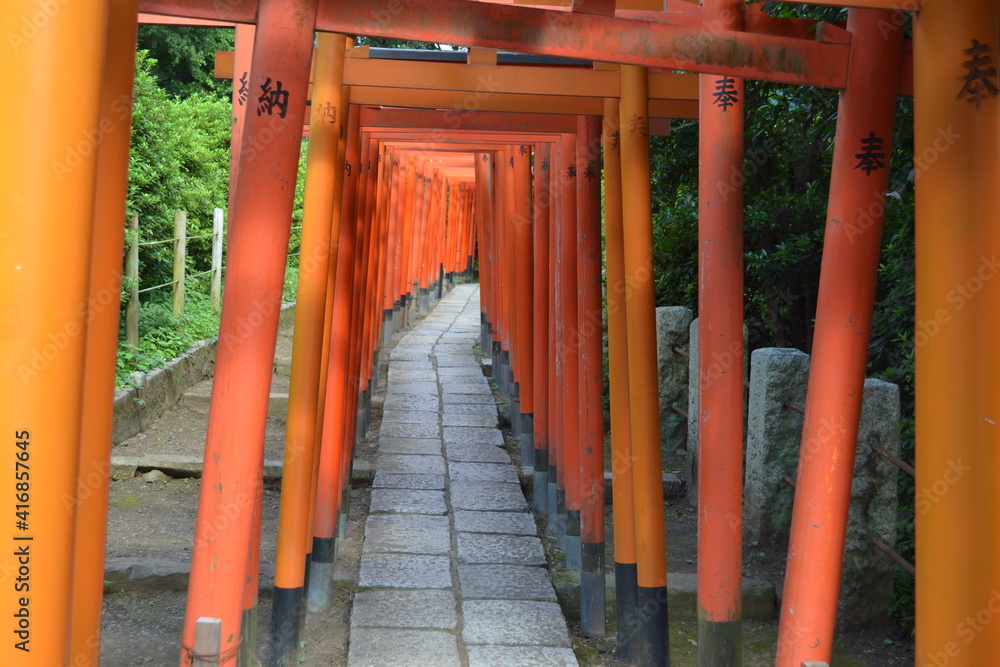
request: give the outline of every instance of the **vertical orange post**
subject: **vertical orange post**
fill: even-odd
[[[520,374],[518,381],[518,388],[520,419],[521,461],[523,466],[533,465],[535,452],[533,440],[534,431],[533,420],[535,393],[533,383],[534,352],[532,343],[534,274],[532,246],[533,212],[531,181],[531,146],[520,145],[513,152],[514,167],[513,182],[514,199],[513,232],[514,238],[513,257],[516,274],[517,345]]]
[[[578,381],[581,533],[581,627],[587,634],[602,636],[606,629],[605,615],[604,444],[603,397],[603,333],[602,264],[600,144],[601,136],[598,117],[581,115],[578,119],[577,188],[577,286],[578,308],[576,343],[578,347],[579,377]]]
[[[624,662],[635,662],[638,625],[635,512],[628,375],[628,348],[625,302],[624,232],[622,222],[622,187],[620,115],[618,98],[604,100],[603,146],[605,199],[606,285],[608,324],[608,354],[612,456],[611,463],[613,498],[617,640],[616,658]]]
[[[412,248],[415,238],[415,230],[416,226],[414,221],[415,211],[414,203],[418,185],[417,160],[414,155],[407,156],[405,189],[403,195],[403,224],[403,238],[399,288],[400,292],[400,328],[404,328],[408,322],[407,314],[410,300],[410,279]]]
[[[552,201],[551,176],[551,143],[539,143],[536,148],[534,172],[532,245],[533,259],[533,329],[532,333],[533,361],[532,365],[534,397],[532,423],[534,431],[533,489],[533,508],[545,516],[548,512],[549,420],[549,365],[551,361],[548,352],[549,338],[549,300],[548,287],[550,271],[549,262],[549,232]]]
[[[830,661],[838,597],[877,274],[885,196],[901,60],[902,30],[884,31],[881,26],[891,25],[892,12],[850,9],[847,27],[852,34],[851,61],[846,89],[841,93],[812,354],[794,500],[776,666],[797,667],[804,661]],[[862,63],[878,63],[877,67],[861,68]]]
[[[1000,248],[1000,101],[997,76],[1000,5],[989,0],[950,3],[928,0],[913,18],[916,185],[916,490],[916,664],[966,666],[994,663],[1000,651],[1000,623],[996,623],[996,593],[1000,588],[1000,546],[996,527],[1000,521],[1000,489],[997,485],[1000,445],[994,416],[1000,395],[1000,358],[995,336],[1000,324],[1000,282],[997,277]]]
[[[699,303],[698,374],[699,408],[698,523],[698,665],[740,665],[742,657],[741,606],[743,452],[743,203],[741,179],[743,158],[743,79],[701,74],[699,122]],[[704,0],[704,25],[740,31],[743,23],[742,0]]]
[[[475,153],[475,161],[477,214],[474,223],[477,227],[481,241],[479,247],[480,283],[480,304],[481,316],[480,335],[481,355],[486,356],[492,353],[491,318],[490,302],[493,287],[492,281],[488,279],[489,274],[488,251],[487,244],[488,240],[485,230],[484,216],[486,215],[485,208],[479,203],[483,201],[486,186],[489,155],[485,153]]]
[[[549,370],[548,380],[549,394],[549,427],[548,510],[548,530],[555,536],[561,549],[565,547],[565,496],[561,492],[563,480],[562,466],[564,413],[562,408],[563,390],[560,350],[557,340],[561,317],[561,305],[558,294],[559,273],[557,269],[560,224],[564,216],[562,179],[566,167],[562,138],[553,143],[550,176],[550,188],[553,198],[549,223],[549,279],[548,283],[549,319],[549,342],[548,346]]]
[[[104,132],[97,155],[97,174],[89,297],[85,308],[87,327],[84,369],[84,382],[78,487],[74,500],[77,507],[69,664],[99,664],[105,554],[116,359],[119,328],[119,306],[128,166],[137,25],[137,1],[130,0],[109,6],[106,59],[100,106],[100,126]]]
[[[315,71],[306,182],[292,357],[291,376],[279,516],[271,636],[272,663],[279,665],[292,664],[301,629],[307,537],[312,527],[309,523],[314,458],[327,283],[331,252],[331,223],[334,207],[334,181],[341,166],[338,160],[338,146],[344,110],[341,106],[343,71],[346,36],[320,32],[317,36]]]
[[[255,498],[263,463],[263,443],[290,223],[296,175],[313,46],[316,0],[261,0],[247,102],[255,108],[246,115],[229,235],[229,256],[204,463],[180,664],[191,664],[196,620],[202,616],[222,620],[221,664],[233,664],[239,647],[243,588],[246,578]],[[271,140],[260,146],[265,135]]]
[[[581,490],[579,423],[579,360],[577,338],[578,295],[577,290],[577,217],[580,213],[577,199],[578,179],[585,177],[578,173],[577,151],[585,152],[582,136],[563,134],[562,139],[565,170],[562,175],[562,217],[557,237],[557,304],[561,303],[562,317],[557,313],[558,330],[557,337],[559,348],[557,353],[563,367],[562,386],[562,399],[559,403],[563,410],[563,438],[561,444],[561,460],[564,479],[563,490],[566,512],[566,568],[579,570],[581,566],[581,536],[580,532]]]
[[[332,320],[328,340],[323,343],[330,348],[320,452],[315,504],[312,553],[309,568],[309,585],[307,603],[309,611],[321,611],[327,608],[332,600],[334,568],[337,551],[337,536],[344,435],[349,423],[347,368],[356,235],[357,194],[360,187],[358,167],[360,160],[359,114],[356,107],[351,106],[348,113],[346,156],[342,203],[333,292]]]
[[[107,263],[92,268],[98,142],[112,118],[102,117],[102,82],[107,44],[108,2],[92,0],[60,6],[39,28],[33,21],[42,13],[37,2],[12,2],[0,6],[0,30],[7,41],[0,71],[5,81],[21,82],[16,102],[4,106],[0,135],[7,157],[0,166],[0,185],[5,208],[0,230],[0,302],[5,310],[0,335],[4,383],[0,391],[0,419],[4,440],[4,474],[0,483],[10,516],[4,532],[0,570],[3,580],[0,603],[7,630],[0,651],[5,664],[26,666],[66,664],[70,657],[75,528],[79,487],[79,451],[85,378],[106,402],[110,399],[106,378],[85,376],[90,278],[98,267],[107,282]],[[73,99],[73,113],[63,113],[65,99]],[[102,187],[100,206],[106,206],[108,192]],[[122,78],[109,71],[115,86],[121,86]],[[124,215],[115,221],[120,237]],[[108,164],[115,165],[115,153],[108,153]],[[121,174],[120,161],[112,182]],[[111,293],[116,307],[119,292]]]
[[[648,82],[645,68],[623,64],[620,69],[621,83],[620,115],[625,277],[624,281],[628,342],[627,347],[635,506],[639,623],[637,655],[641,665],[660,665],[669,662],[666,563],[660,439],[658,379],[657,367],[649,361],[657,357],[653,282],[648,127]]]
[[[390,183],[387,206],[389,219],[388,224],[388,252],[384,287],[385,299],[383,306],[383,326],[382,343],[387,343],[391,338],[394,331],[394,322],[393,313],[396,306],[396,279],[401,251],[401,225],[399,213],[400,205],[401,168],[393,148],[389,150],[387,157]]]
[[[323,332],[321,336],[321,351],[317,399],[316,422],[313,440],[313,466],[310,491],[309,515],[307,522],[308,529],[304,536],[306,560],[303,597],[308,608],[314,529],[316,522],[316,503],[320,469],[320,460],[329,370],[331,333],[333,324],[333,312],[338,250],[344,200],[344,187],[346,172],[348,122],[350,115],[350,86],[342,86],[338,117],[335,123],[338,127],[337,159],[333,182],[333,205],[330,221],[331,226],[328,268],[326,279]],[[352,48],[353,39],[347,38],[344,50]]]

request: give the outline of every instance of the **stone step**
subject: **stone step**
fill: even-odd
[[[127,557],[110,557],[105,560],[104,593],[155,591],[187,591],[191,566],[190,561],[179,561],[159,558]],[[261,592],[270,592],[273,584],[274,563],[262,561],[260,565],[259,588]],[[334,575],[334,584],[349,589],[354,586],[353,575],[338,562],[335,566]]]
[[[211,398],[211,394],[210,390],[204,390],[200,388],[191,390],[185,393],[181,401],[184,406],[202,414],[208,414]],[[268,407],[268,417],[284,420],[287,418],[288,406],[288,393],[283,393],[271,392]]]
[[[744,620],[768,622],[778,620],[778,599],[774,584],[765,580],[742,578],[742,608]],[[670,619],[697,620],[697,575],[690,573],[668,573],[668,606]],[[580,619],[579,571],[564,570],[553,574],[552,579],[559,602],[567,619],[576,621]],[[606,607],[608,620],[616,618],[615,581],[613,573],[607,573],[606,578]]]
[[[157,470],[173,478],[186,478],[191,477],[200,478],[203,467],[203,458],[178,455],[148,455],[143,457],[121,456],[111,456],[111,477],[116,480],[132,478],[137,474]],[[356,459],[352,468],[352,483],[367,484],[371,483],[374,473],[369,462]],[[264,482],[275,482],[280,480],[282,475],[282,460],[264,460]]]

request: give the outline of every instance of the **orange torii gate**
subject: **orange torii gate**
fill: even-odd
[[[888,142],[893,97],[907,90],[909,56],[890,0],[853,0],[849,26],[828,41],[805,39],[797,22],[758,19],[732,2],[706,2],[705,11],[617,12],[609,2],[578,3],[572,12],[446,0],[399,0],[387,21],[379,4],[366,0],[348,6],[315,0],[140,0],[142,11],[258,25],[249,87],[266,91],[265,111],[246,115],[231,217],[231,252],[216,380],[227,392],[214,393],[191,589],[192,602],[219,610],[225,643],[219,661],[231,663],[238,645],[259,488],[260,451],[242,444],[259,442],[276,326],[276,304],[287,241],[290,195],[304,115],[314,30],[365,34],[630,63],[622,68],[621,110],[648,117],[645,66],[701,72],[707,92],[720,75],[738,91],[733,105],[719,110],[703,95],[701,118],[725,137],[736,137],[740,77],[841,88],[842,96],[814,351],[779,645],[779,665],[829,659],[842,546],[885,189],[885,170],[856,170],[858,141],[871,134]],[[107,271],[116,294],[121,231],[97,235],[98,211],[120,211],[125,144],[79,142],[100,126],[101,104],[119,99],[131,75],[128,58],[105,56],[134,49],[135,4],[88,0],[59,8],[40,35],[23,38],[21,19],[37,5],[12,2],[0,11],[0,29],[17,39],[2,69],[11,78],[30,70],[36,82],[19,106],[5,113],[5,144],[25,159],[4,164],[12,219],[40,219],[37,235],[13,226],[4,230],[5,371],[22,384],[4,389],[0,418],[13,435],[17,476],[0,487],[25,507],[2,564],[9,580],[24,567],[31,575],[31,598],[7,586],[0,600],[18,622],[17,639],[3,649],[20,664],[72,664],[96,655],[95,635],[69,635],[70,585],[95,576],[93,523],[74,534],[74,525],[102,508],[81,500],[68,511],[58,498],[74,498],[85,461],[104,462],[105,452],[79,449],[76,443],[106,440],[113,366],[104,367],[116,313],[104,304],[98,271]],[[935,161],[934,176],[917,182],[917,319],[924,337],[917,347],[917,487],[930,486],[959,458],[974,471],[918,518],[917,653],[937,664],[987,664],[1000,646],[1000,629],[986,623],[969,641],[957,629],[988,602],[984,589],[997,582],[995,542],[975,540],[983,519],[996,533],[993,453],[997,352],[984,332],[1000,311],[997,287],[980,276],[976,297],[951,310],[949,296],[997,247],[998,115],[994,53],[1000,10],[987,0],[927,0],[915,8],[912,86],[917,109],[916,152]],[[738,659],[739,636],[738,495],[739,450],[733,444],[734,380],[703,369],[701,405],[719,405],[719,422],[703,418],[702,523],[705,551],[699,559],[700,654],[706,659]],[[643,131],[621,140],[623,194],[622,279],[626,335],[613,350],[613,368],[628,367],[629,403],[650,401],[651,299],[649,280],[648,178]],[[366,363],[359,349],[373,344],[372,311],[383,299],[364,279],[378,271],[381,252],[360,202],[375,209],[376,181],[345,174],[342,217],[320,217],[341,227],[336,262],[329,260],[323,312],[334,314],[342,277],[368,289],[344,296],[358,325],[338,338],[346,360],[328,365],[345,373]],[[703,219],[702,316],[718,317],[723,336],[739,348],[739,211]],[[648,664],[665,661],[665,569],[659,545],[636,551],[640,601],[653,605],[638,640],[638,653]],[[651,410],[638,408],[626,417],[635,455],[648,465],[633,471],[636,529],[663,521],[651,488],[659,437]],[[732,146],[705,145],[703,183],[734,166]],[[93,627],[95,594],[73,590],[72,628]],[[67,118],[50,119],[60,97],[71,92],[78,111]],[[361,156],[361,139],[348,127],[347,144],[335,154]],[[88,146],[65,172],[66,146]],[[950,147],[935,147],[942,130],[959,138]],[[358,401],[348,382],[342,401]],[[703,335],[701,360],[714,349]],[[345,456],[332,467],[342,473],[350,464]],[[314,335],[318,348],[335,333]],[[85,407],[91,391],[103,405]],[[183,639],[190,650],[193,626]]]

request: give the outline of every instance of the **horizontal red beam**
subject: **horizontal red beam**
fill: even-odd
[[[623,62],[653,67],[841,89],[845,85],[848,60],[848,46],[772,35],[701,29],[696,27],[460,0],[395,0],[387,5],[384,0],[354,0],[350,3],[322,0],[316,27],[325,31],[432,42],[601,61]],[[140,0],[141,12],[237,22],[254,22],[257,0]]]

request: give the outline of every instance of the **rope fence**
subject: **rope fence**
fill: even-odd
[[[210,275],[210,292],[212,308],[216,312],[221,311],[222,287],[222,275],[225,270],[223,251],[225,241],[224,210],[216,207],[213,213],[213,232],[191,236],[187,236],[187,215],[185,211],[176,211],[174,219],[174,233],[171,238],[138,242],[139,220],[137,213],[129,220],[128,229],[133,240],[129,245],[126,257],[124,274],[130,285],[130,293],[125,307],[126,317],[126,340],[137,348],[139,344],[139,296],[172,286],[172,309],[175,314],[182,315],[184,311],[184,290],[186,281]],[[173,273],[172,279],[157,285],[139,289],[139,249],[157,246],[170,243],[174,244]],[[207,270],[192,274],[186,273],[187,242],[211,238],[211,267]],[[290,227],[291,232],[303,229],[301,225]],[[287,255],[291,257],[301,255],[298,251]]]

